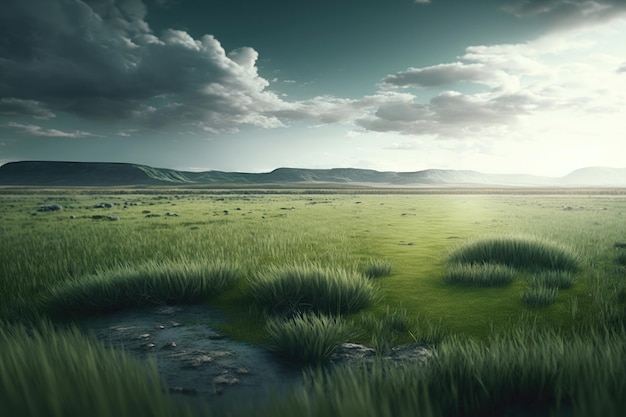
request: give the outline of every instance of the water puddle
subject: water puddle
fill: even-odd
[[[129,311],[81,320],[77,325],[107,345],[124,350],[141,360],[152,358],[156,363],[159,373],[175,399],[185,402],[200,409],[208,405],[212,411],[226,410],[237,407],[255,406],[268,401],[272,396],[279,397],[290,391],[292,387],[302,385],[302,371],[286,366],[264,348],[246,343],[230,340],[211,328],[224,319],[218,311],[206,306],[161,307],[136,311]]]

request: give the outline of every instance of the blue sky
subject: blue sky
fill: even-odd
[[[52,160],[129,162],[186,170],[268,171],[283,166],[309,168],[350,167],[402,171],[441,168],[560,176],[583,166],[624,166],[626,115],[626,3],[622,0],[346,0],[292,1],[216,0],[6,0],[0,12],[0,163],[18,160]]]

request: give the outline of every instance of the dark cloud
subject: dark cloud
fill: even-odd
[[[210,35],[195,40],[185,31],[167,30],[160,34],[154,34],[145,20],[147,10],[145,4],[139,0],[8,0],[0,15],[0,96],[5,98],[0,106],[1,114],[33,115],[34,104],[50,112],[65,112],[92,119],[113,120],[129,119],[156,126],[181,121],[212,124],[215,129],[228,128],[244,123],[267,127],[280,125],[280,121],[264,113],[285,106],[273,93],[264,90],[269,83],[257,74],[256,62],[258,55],[252,48],[242,48],[227,54],[217,39]],[[13,103],[12,111],[3,110]]]
[[[589,22],[601,20],[608,20],[626,12],[626,2],[623,0],[519,0],[504,5],[503,10],[516,16],[521,17],[544,15],[548,16],[557,22],[565,24],[577,24],[583,22]]]
[[[39,119],[47,119],[54,118],[56,115],[46,108],[39,102],[32,100],[22,100],[14,98],[2,98],[0,101],[0,116],[11,117],[27,115]]]

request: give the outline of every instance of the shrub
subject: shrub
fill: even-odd
[[[190,416],[191,412],[184,412],[176,407],[162,385],[154,362],[141,363],[131,358],[128,354],[111,349],[82,335],[75,329],[55,331],[51,324],[44,324],[34,331],[20,326],[0,323],[0,343],[2,350],[0,357],[0,416],[46,417],[81,416],[113,417]]]
[[[559,291],[558,288],[554,287],[530,286],[532,287],[525,288],[521,293],[521,297],[523,302],[532,307],[544,307],[549,305],[555,302],[558,296]]]
[[[238,282],[240,275],[238,268],[223,262],[204,263],[183,261],[185,262],[150,262],[137,267],[124,266],[119,268],[101,271],[93,275],[67,281],[52,290],[43,303],[50,311],[61,314],[76,313],[93,313],[114,311],[130,307],[164,304],[178,304],[199,302],[232,286]]]
[[[384,260],[372,260],[367,266],[365,270],[365,275],[369,278],[376,278],[383,277],[391,275],[392,271],[392,265],[390,261]]]
[[[531,271],[543,269],[550,269],[576,272],[579,266],[579,257],[570,249],[560,244],[530,236],[498,236],[469,241],[449,253],[447,260],[450,264],[460,263],[471,264],[496,263]]]
[[[517,274],[515,269],[506,265],[490,263],[481,263],[479,264],[471,263],[469,264],[453,264],[448,266],[443,278],[444,282],[451,284],[470,284],[480,286],[501,286],[510,284],[514,279]]]
[[[347,324],[340,318],[310,314],[299,314],[287,320],[277,318],[273,318],[269,320],[266,326],[270,341],[270,349],[286,359],[307,365],[319,364],[329,359],[341,343],[345,341],[351,332]]]
[[[626,266],[626,252],[621,252],[616,256],[615,261],[618,265],[625,266]]]
[[[251,294],[258,304],[271,313],[288,314],[295,314],[305,311],[326,314],[345,314],[357,311],[371,304],[374,298],[374,289],[372,283],[360,273],[339,269],[327,268],[311,265],[289,265],[281,268],[274,267],[269,270],[259,274],[256,278],[250,281],[250,288]]]

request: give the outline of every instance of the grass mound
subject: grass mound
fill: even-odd
[[[252,296],[260,306],[271,313],[290,315],[308,311],[323,314],[346,314],[354,312],[368,306],[373,302],[375,294],[373,285],[367,278],[356,272],[339,269],[327,268],[311,265],[290,265],[280,268],[274,267],[265,272],[261,273],[254,279],[250,280],[250,291]]]
[[[367,266],[364,273],[368,278],[378,278],[387,276],[391,275],[392,271],[392,265],[389,261],[380,259],[382,260],[372,260]]]
[[[236,284],[240,277],[240,271],[235,267],[223,262],[204,263],[196,262],[150,262],[137,267],[126,266],[115,269],[101,271],[93,275],[68,281],[53,289],[44,302],[46,309],[58,314],[81,313],[88,314],[120,310],[125,308],[165,304],[179,304],[199,302]]]
[[[580,262],[578,255],[570,249],[560,244],[530,236],[499,236],[495,237],[483,238],[466,242],[448,254],[447,260],[448,264],[479,264],[494,263],[531,271],[545,269],[569,271],[573,272],[578,269]]]
[[[349,326],[340,318],[310,314],[301,314],[286,320],[278,318],[271,318],[266,325],[270,341],[270,349],[285,358],[289,360],[307,365],[319,364],[329,359],[341,343],[345,341],[351,332]]]
[[[549,271],[543,271],[531,277],[528,283],[533,287],[542,287],[547,288],[568,289],[574,285],[575,279],[574,274],[569,271],[561,271],[557,270],[553,271],[547,270]]]
[[[48,323],[35,331],[28,330],[22,326],[1,324],[0,329],[0,343],[2,350],[0,357],[0,416],[46,417],[81,416],[115,417],[133,416],[191,416],[191,412],[184,412],[175,406],[160,382],[156,367],[153,362],[140,363],[124,353],[106,348],[101,344],[83,336],[78,330],[56,331]]]
[[[544,307],[549,305],[555,302],[558,297],[559,289],[556,287],[531,286],[524,289],[520,294],[523,302],[532,307]]]
[[[443,278],[444,282],[451,284],[469,284],[486,287],[507,285],[511,283],[517,275],[517,271],[513,268],[506,265],[491,263],[471,263],[469,264],[453,264],[448,267]]]

